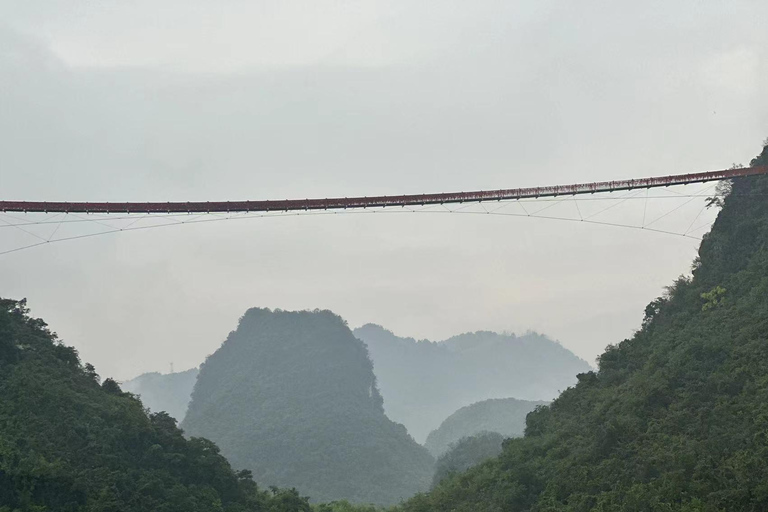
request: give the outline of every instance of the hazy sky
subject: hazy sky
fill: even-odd
[[[718,169],[750,161],[768,134],[768,35],[763,27],[768,8],[765,1],[608,2],[604,1],[300,1],[104,0],[97,2],[0,0],[0,198],[36,200],[202,200],[295,198],[486,189],[627,178]],[[511,217],[406,214],[317,216],[242,220],[133,232],[67,242],[0,256],[0,296],[29,299],[29,305],[103,374],[125,379],[144,371],[189,368],[214,351],[248,307],[332,309],[355,326],[374,321],[402,335],[435,339],[478,329],[544,332],[592,363],[606,345],[620,341],[639,326],[644,306],[691,266],[697,240],[618,228]],[[35,243],[18,229],[2,229],[0,244]],[[681,216],[682,232],[693,218]]]

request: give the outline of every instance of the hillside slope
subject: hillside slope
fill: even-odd
[[[525,438],[506,441],[502,456],[441,484],[431,494],[418,497],[403,507],[407,511],[653,511],[768,511],[768,199],[768,177],[736,179],[712,230],[702,243],[691,280],[679,279],[665,296],[649,304],[643,326],[634,337],[608,349],[599,359],[599,372],[579,375],[579,384],[563,393],[552,405],[529,415]],[[753,164],[768,165],[768,147]]]
[[[403,426],[392,422],[383,413],[382,402],[365,345],[354,337],[342,319],[328,311],[302,312],[273,311],[257,308],[248,310],[218,351],[208,358],[201,368],[184,425],[189,435],[201,435],[216,441],[233,465],[253,470],[257,480],[266,484],[296,487],[301,493],[322,501],[342,499],[363,503],[392,504],[428,488],[431,481],[434,461],[425,448],[414,442]]]
[[[525,401],[512,398],[505,399],[491,399],[475,403],[460,409],[452,414],[442,422],[440,426],[428,435],[425,446],[433,456],[438,457],[448,450],[451,444],[458,442],[462,438],[473,436],[483,432],[492,432],[500,434],[504,437],[521,437],[524,433],[526,416],[538,406],[547,405],[542,401]]]
[[[592,369],[589,365],[558,343],[540,334],[530,333],[523,336],[507,335],[484,331],[459,335],[442,342],[417,341],[412,338],[401,338],[379,326],[369,324],[354,330],[354,334],[368,345],[388,417],[405,425],[416,440],[423,443],[430,432],[438,427],[443,420],[460,408],[485,399],[514,397],[527,400],[550,400],[576,381],[576,374]]]
[[[160,412],[164,411],[180,422],[184,419],[198,373],[198,369],[194,368],[183,372],[167,374],[161,374],[156,372],[143,374],[120,385],[123,390],[139,396],[143,404],[153,412]]]
[[[42,320],[29,318],[24,301],[0,299],[0,511],[113,512],[182,512],[309,511],[309,504],[293,491],[259,492],[247,472],[235,473],[213,443],[204,439],[185,440],[172,417],[162,413],[146,416],[140,401],[128,393],[124,393],[113,380],[107,379],[101,385],[93,367],[81,364],[76,351],[60,343]]]
[[[502,450],[504,436],[496,432],[489,432],[485,431],[472,436],[466,436],[451,444],[446,451],[439,456],[436,462],[433,483],[433,487],[450,476],[463,472],[476,465],[499,455]]]

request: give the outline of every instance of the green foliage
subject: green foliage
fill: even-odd
[[[706,311],[723,304],[724,297],[726,290],[722,287],[718,285],[713,288],[708,292],[703,293],[699,296],[706,301],[702,307],[702,311]]]
[[[708,197],[705,204],[707,208],[715,207],[718,208],[722,208],[726,197],[731,194],[733,183],[731,180],[722,180],[716,186],[714,196]],[[731,169],[741,168],[742,166],[733,165]]]
[[[294,487],[318,501],[347,500],[357,503],[393,504],[429,487],[434,461],[427,450],[413,441],[403,426],[392,422],[385,415],[367,349],[352,333],[341,318],[327,311],[292,312],[250,309],[241,319],[237,329],[201,367],[188,412],[182,426],[188,434],[208,437],[216,442],[234,466],[252,469],[257,481],[270,485]]]
[[[591,370],[589,365],[558,343],[540,334],[530,333],[520,336],[483,331],[459,335],[441,342],[420,341],[399,337],[379,326],[370,324],[354,330],[355,336],[365,342],[371,354],[388,417],[406,426],[410,434],[419,442],[424,442],[431,431],[439,427],[442,421],[463,406],[491,398],[505,398],[511,396],[533,400],[548,400],[553,398],[563,389],[575,383],[575,374]]]
[[[519,437],[524,435],[526,416],[537,407],[548,404],[541,401],[525,401],[512,398],[504,399],[489,399],[461,408],[443,421],[439,428],[431,432],[427,438],[425,445],[433,456],[438,457],[447,451],[453,444],[466,437],[470,437],[483,432],[495,432],[505,437]]]
[[[235,473],[214,444],[203,438],[184,439],[173,418],[164,413],[147,415],[140,401],[131,394],[123,392],[114,380],[106,379],[102,385],[93,366],[81,364],[75,350],[60,343],[42,320],[29,317],[26,302],[0,299],[0,511],[99,512],[103,511],[220,512],[268,511],[273,512],[310,512],[308,501],[293,491],[278,490],[272,493],[260,491],[247,472]]]
[[[578,384],[562,393],[550,406],[539,408],[528,416],[525,438],[506,440],[501,456],[441,482],[432,492],[415,497],[398,509],[403,512],[462,511],[550,511],[694,511],[703,512],[768,510],[768,200],[768,176],[736,179],[712,230],[702,242],[692,280],[678,280],[663,299],[650,304],[642,327],[633,337],[607,349],[599,360],[599,371],[580,375]],[[768,165],[768,148],[751,164]],[[702,309],[702,297],[713,306]]]

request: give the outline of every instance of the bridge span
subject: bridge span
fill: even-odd
[[[638,179],[585,183],[568,185],[462,192],[424,194],[304,199],[236,201],[184,202],[62,202],[24,201],[0,201],[0,212],[89,213],[154,214],[175,213],[271,212],[288,211],[356,209],[375,207],[410,206],[436,204],[494,201],[586,194],[661,187],[730,179],[763,174],[768,174],[768,167],[762,166]]]

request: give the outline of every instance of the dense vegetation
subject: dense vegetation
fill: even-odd
[[[582,373],[576,386],[566,391],[549,406],[528,415],[525,438],[506,440],[501,456],[440,484],[431,494],[418,496],[402,509],[406,511],[674,511],[768,511],[768,199],[768,176],[734,180],[731,194],[712,201],[724,205],[709,235],[702,241],[691,279],[680,278],[664,296],[648,305],[643,325],[634,337],[607,349],[599,360],[599,371]],[[753,164],[768,165],[768,147]]]
[[[309,511],[309,504],[294,491],[260,492],[247,471],[235,473],[213,443],[204,439],[185,440],[174,419],[163,413],[147,415],[140,401],[131,394],[123,392],[113,380],[106,378],[102,384],[92,365],[82,365],[75,350],[60,343],[42,320],[30,318],[24,301],[0,299],[0,511],[71,512],[226,512],[262,511],[285,512]]]
[[[591,370],[589,365],[556,342],[542,335],[531,333],[521,336],[482,332],[463,334],[438,343],[399,337],[379,326],[370,324],[354,330],[355,336],[364,341],[368,347],[384,401],[386,413],[391,419],[405,425],[416,440],[423,443],[430,432],[438,427],[443,420],[462,407],[485,399],[514,397],[529,400],[550,400],[576,381],[575,374]]]
[[[162,374],[155,372],[143,374],[131,380],[121,384],[121,389],[139,396],[142,402],[151,412],[166,412],[171,416],[181,422],[186,414],[187,407],[191,397],[191,393],[198,375],[198,369],[194,368],[183,372],[167,374]]]
[[[463,438],[473,436],[482,432],[493,432],[498,433],[504,437],[519,437],[524,435],[526,416],[538,406],[545,406],[548,402],[536,401],[525,401],[512,398],[505,399],[489,399],[461,408],[444,420],[440,427],[432,431],[427,438],[425,446],[433,456],[438,457],[447,451],[451,445]]]
[[[200,435],[214,440],[234,465],[252,470],[258,481],[266,484],[295,487],[313,499],[323,501],[347,499],[359,503],[392,504],[428,488],[432,479],[434,461],[428,452],[411,438],[404,427],[389,420],[384,413],[371,362],[365,345],[354,337],[342,319],[328,311],[293,312],[250,309],[241,319],[236,331],[232,332],[219,350],[202,365],[183,428],[191,435]]]
[[[433,481],[433,487],[448,477],[464,472],[480,463],[497,456],[502,452],[502,444],[505,436],[495,432],[482,432],[475,435],[464,437],[451,444],[445,452],[437,459]]]

